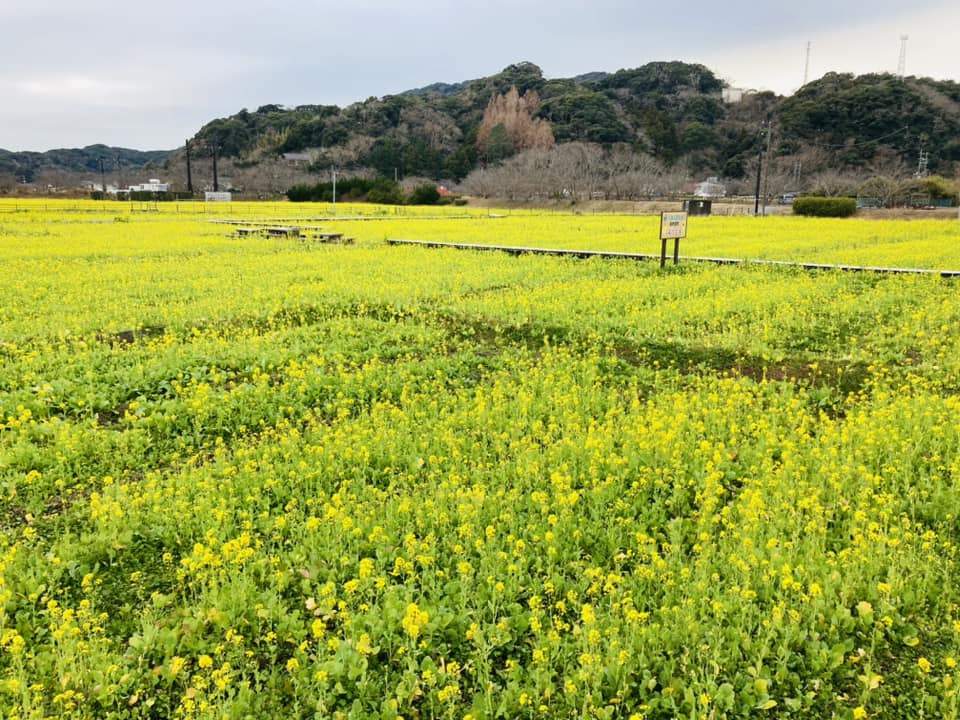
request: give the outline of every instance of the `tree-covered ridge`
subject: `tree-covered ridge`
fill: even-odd
[[[676,62],[657,62],[613,73],[595,72],[568,79],[547,79],[536,64],[524,62],[509,66],[494,76],[457,83],[438,83],[400,94],[367,100],[345,107],[308,105],[292,108],[270,105],[207,123],[196,136],[198,151],[218,143],[223,154],[250,163],[279,154],[308,152],[315,167],[368,168],[385,175],[419,175],[460,180],[476,167],[511,155],[507,134],[496,129],[497,151],[491,155],[486,148],[492,128],[481,130],[489,103],[515,92],[540,99],[533,119],[547,121],[556,143],[585,142],[608,146],[625,145],[668,166],[679,163],[692,172],[743,178],[761,145],[760,123],[770,117],[775,127],[775,152],[778,157],[803,159],[804,154],[829,150],[828,164],[840,171],[868,167],[878,155],[896,155],[903,163],[915,164],[921,144],[930,154],[930,169],[944,172],[960,155],[960,83],[883,75],[852,76],[831,73],[787,98],[756,92],[734,106],[723,102],[724,81],[703,65]]]
[[[921,145],[931,153],[931,162],[940,165],[950,161],[960,161],[960,83],[911,77],[903,80],[890,74],[855,75],[830,73],[820,80],[806,86],[780,104],[778,112],[787,142],[798,146],[808,142],[829,146],[837,155],[838,164],[856,167],[869,163],[875,156],[879,145],[888,148],[905,157],[915,157]]]
[[[785,98],[769,92],[749,94],[736,105],[723,102],[724,82],[706,66],[679,62],[657,62],[612,73],[592,72],[572,78],[548,79],[536,64],[521,61],[490,77],[453,83],[441,82],[395,95],[368,99],[346,107],[312,104],[289,108],[273,103],[204,124],[192,141],[196,159],[209,155],[214,147],[237,168],[255,172],[261,162],[285,155],[315,169],[367,170],[391,178],[395,175],[460,180],[478,168],[497,164],[529,147],[550,145],[517,140],[526,134],[510,127],[511,116],[529,129],[542,122],[541,136],[552,136],[556,144],[589,143],[622,155],[624,151],[650,157],[665,168],[682,170],[690,176],[720,175],[732,179],[751,177],[762,144],[761,124],[769,118],[773,126],[773,152],[778,171],[789,174],[796,165],[806,173],[891,170],[896,164],[897,175],[916,167],[921,148],[929,154],[929,170],[949,175],[960,160],[960,83],[912,77],[903,80],[888,74],[857,76],[831,73]],[[137,169],[165,163],[183,165],[182,152],[143,152],[97,145],[81,149],[30,153],[0,152],[0,175],[32,179],[48,169],[96,173],[101,156],[111,171],[118,155],[123,168]],[[529,121],[503,109],[521,98],[538,99],[527,103]],[[500,107],[501,126],[483,124],[492,107]]]
[[[108,169],[114,169],[118,160],[122,167],[134,169],[147,167],[164,163],[169,155],[169,151],[143,151],[125,148],[111,147],[101,144],[97,144],[82,148],[68,149],[56,149],[43,152],[16,152],[0,149],[0,173],[13,175],[31,182],[37,174],[44,170],[55,170],[81,172],[94,172],[99,170],[99,163],[102,158]]]
[[[571,79],[546,79],[538,66],[526,62],[512,65],[494,76],[456,84],[440,83],[398,95],[369,99],[342,109],[330,106],[302,106],[286,110],[273,104],[208,123],[197,135],[198,147],[219,145],[224,154],[255,160],[267,154],[313,151],[321,165],[366,166],[391,175],[395,167],[400,173],[463,177],[484,158],[484,138],[477,139],[485,111],[493,98],[508,96],[514,88],[522,96],[532,92],[540,99],[536,117],[549,122],[557,142],[586,141],[606,144],[627,143],[670,162],[713,142],[715,136],[708,128],[724,118],[724,108],[720,99],[721,81],[706,67],[677,62],[655,63],[611,74],[593,73]]]

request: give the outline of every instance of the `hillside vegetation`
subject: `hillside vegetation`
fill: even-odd
[[[99,172],[99,163],[102,158],[108,171],[116,171],[118,161],[121,168],[139,169],[162,165],[167,159],[170,153],[166,151],[143,151],[97,144],[82,148],[49,150],[45,152],[16,152],[0,149],[0,174],[10,174],[22,181],[33,182],[42,171]]]
[[[383,175],[416,175],[459,180],[479,166],[496,163],[529,148],[576,142],[628,147],[668,167],[680,164],[696,175],[708,172],[731,178],[744,177],[761,144],[760,122],[772,118],[776,154],[839,170],[863,169],[881,160],[915,164],[921,144],[931,153],[930,170],[948,173],[960,156],[960,83],[919,78],[901,80],[890,75],[828,75],[787,98],[768,93],[748,94],[740,104],[725,104],[722,99],[723,82],[706,66],[676,62],[658,62],[614,73],[593,73],[569,79],[547,79],[534,63],[514,64],[494,76],[456,84],[437,84],[395,95],[370,99],[343,108],[327,105],[306,105],[290,108],[274,104],[211,121],[194,138],[199,148],[219,144],[224,154],[252,163],[284,153],[308,153],[316,169],[334,166],[371,169]]]
[[[494,186],[499,196],[541,196],[578,185],[587,195],[599,191],[610,197],[660,196],[667,187],[672,194],[690,180],[716,175],[726,179],[731,192],[751,192],[758,152],[767,143],[761,127],[768,119],[773,127],[769,193],[804,190],[830,195],[857,192],[866,179],[880,177],[880,185],[866,194],[884,198],[900,191],[896,182],[912,175],[922,149],[929,154],[929,171],[949,177],[960,167],[960,82],[910,77],[903,80],[888,74],[854,75],[830,73],[786,98],[767,92],[748,93],[735,104],[723,102],[724,82],[712,70],[694,63],[658,62],[613,73],[594,72],[571,78],[547,79],[537,65],[523,61],[489,77],[457,83],[439,83],[380,98],[375,97],[344,107],[316,104],[292,107],[270,104],[207,122],[192,139],[197,186],[209,185],[209,159],[215,146],[222,160],[221,173],[249,193],[275,196],[334,167],[351,174],[460,182],[474,173],[464,190],[485,197]],[[15,153],[0,150],[0,191],[18,181],[71,185],[64,172],[96,179],[99,159],[105,158],[111,182],[118,182],[124,171],[156,169],[177,185],[186,183],[185,150],[146,152],[96,145],[81,149]],[[548,168],[555,182],[538,185],[539,168]],[[500,168],[497,177],[479,177],[478,169]]]

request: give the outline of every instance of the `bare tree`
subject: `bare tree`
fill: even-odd
[[[864,180],[863,177],[851,173],[834,170],[825,170],[810,179],[809,187],[816,194],[831,197],[854,195]]]
[[[906,184],[901,180],[883,175],[875,175],[862,183],[858,189],[858,195],[867,197],[876,198],[882,207],[892,207],[901,199],[906,190]]]
[[[868,167],[869,172],[873,175],[886,177],[895,180],[901,180],[910,176],[910,169],[901,154],[891,148],[880,147]]]
[[[477,146],[482,152],[486,152],[491,135],[496,127],[502,126],[515,151],[531,149],[546,149],[552,147],[555,143],[552,129],[548,121],[534,116],[540,105],[539,95],[533,89],[521,96],[514,85],[505,95],[494,95],[488,104],[477,134]]]
[[[400,114],[400,121],[396,131],[397,138],[404,144],[415,138],[422,138],[434,151],[451,153],[457,149],[463,134],[452,118],[426,105],[417,105],[403,108]]]
[[[343,167],[355,165],[368,153],[375,143],[375,138],[365,135],[352,135],[346,143],[321,150],[316,155],[315,166]]]
[[[679,192],[687,179],[682,170],[667,171],[650,156],[637,153],[625,145],[609,148],[587,143],[567,143],[550,149],[532,149],[519,153],[497,166],[475,170],[462,182],[462,189],[470,194],[516,200],[560,199],[583,200],[594,198],[613,199],[641,199]]]

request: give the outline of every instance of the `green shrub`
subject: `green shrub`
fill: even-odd
[[[382,178],[374,180],[358,177],[338,179],[336,190],[336,200],[346,202],[367,202],[387,204],[404,204],[404,197],[399,185],[390,179]],[[297,185],[290,188],[286,193],[289,200],[293,202],[331,202],[333,198],[333,182],[323,182],[315,185]]]
[[[957,183],[937,175],[924,178],[917,183],[918,189],[927,193],[933,200],[944,199],[951,199],[955,198],[960,190]]]
[[[153,201],[168,202],[191,199],[195,196],[191,193],[180,191],[155,192],[147,191],[136,191],[132,193],[128,191],[122,190],[117,194],[108,194],[99,190],[95,190],[90,193],[91,200],[126,200],[146,202]]]
[[[287,194],[288,199],[292,202],[306,202],[319,200],[319,191],[316,186],[312,186],[304,184],[299,184],[288,189]]]
[[[435,205],[439,203],[441,197],[436,185],[427,183],[418,186],[414,188],[410,195],[409,203],[413,205]]]
[[[856,199],[843,197],[821,197],[811,196],[797,198],[793,204],[793,213],[799,215],[818,217],[849,217],[855,214],[857,210]]]
[[[374,181],[372,186],[366,195],[366,201],[377,204],[400,205],[405,204],[405,196],[399,184],[391,180],[381,178]]]

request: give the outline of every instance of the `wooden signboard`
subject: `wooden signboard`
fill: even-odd
[[[662,212],[660,226],[661,252],[661,258],[660,265],[662,269],[666,266],[667,248],[667,242],[670,238],[674,240],[674,251],[673,256],[674,264],[678,264],[679,260],[679,240],[687,236],[687,230],[688,214],[685,212]]]
[[[661,212],[661,223],[660,240],[685,238],[687,233],[687,228],[688,214],[685,212]]]

